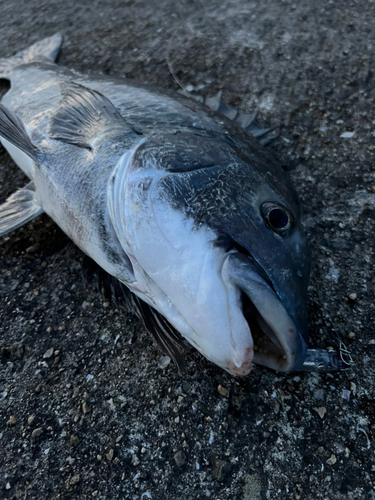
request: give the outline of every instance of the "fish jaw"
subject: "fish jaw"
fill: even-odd
[[[246,376],[253,368],[253,360],[254,354],[253,341],[248,323],[242,312],[241,295],[240,289],[232,283],[226,271],[226,255],[214,248],[213,252],[208,251],[206,260],[210,265],[201,267],[201,283],[205,282],[204,287],[196,295],[194,303],[184,308],[184,314],[191,315],[191,311],[199,311],[198,315],[194,314],[193,320],[195,325],[194,342],[191,342],[205,357],[234,376]]]
[[[228,274],[232,280],[242,291],[243,313],[249,325],[254,344],[254,363],[262,365],[275,370],[289,373],[299,368],[305,361],[307,350],[306,342],[282,303],[270,285],[259,273],[256,265],[252,263],[248,256],[235,252],[229,255],[225,264]]]
[[[238,366],[234,363],[230,361],[224,366],[223,367],[226,371],[232,375],[237,376],[244,376],[248,375],[253,368],[254,366],[251,360],[252,360],[253,356],[253,350],[249,348],[249,359],[244,360],[242,364]]]
[[[160,217],[157,217],[157,225],[151,216],[147,218],[147,230],[143,233],[137,223],[128,222],[127,229],[132,234],[128,242],[136,281],[128,287],[164,315],[189,343],[210,361],[234,375],[247,375],[252,368],[253,344],[249,327],[242,313],[240,290],[225,278],[222,272],[222,265],[226,257],[224,253],[212,244],[214,237],[206,228],[196,231],[191,230],[192,222],[182,219],[179,214],[165,206],[159,210],[154,205],[154,212],[168,219],[168,227],[175,229],[175,235],[168,233]],[[174,236],[180,235],[179,242],[174,240]],[[185,242],[180,234],[186,234]],[[167,234],[161,232],[160,228],[165,229]]]

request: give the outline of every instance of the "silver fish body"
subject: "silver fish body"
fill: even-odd
[[[103,78],[94,79],[57,66],[53,61],[62,40],[56,35],[9,59],[0,60],[0,77],[10,78],[11,88],[1,101],[0,134],[2,143],[32,183],[11,197],[0,209],[0,236],[45,211],[78,246],[101,267],[162,316],[191,344],[210,360],[235,375],[247,375],[255,362],[283,372],[300,368],[306,357],[307,322],[306,299],[311,256],[300,221],[296,196],[287,175],[271,155],[241,127],[204,106],[183,96],[130,82]]]

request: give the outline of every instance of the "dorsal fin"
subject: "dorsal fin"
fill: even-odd
[[[279,135],[275,127],[262,129],[254,125],[258,112],[257,108],[253,113],[249,114],[240,112],[235,109],[231,108],[221,100],[222,90],[221,90],[214,96],[203,98],[203,96],[194,95],[184,89],[177,92],[196,101],[203,103],[212,110],[217,112],[229,119],[237,123],[240,127],[244,129],[257,139],[261,145],[265,146],[274,140]]]
[[[72,84],[63,90],[63,100],[54,117],[52,118],[49,130],[49,136],[53,139],[91,150],[94,146],[95,141],[109,135],[123,134],[129,132],[140,134],[141,132],[129,126],[122,116],[118,112],[109,100],[98,92],[76,84]]]

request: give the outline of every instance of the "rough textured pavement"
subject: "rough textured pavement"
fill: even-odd
[[[345,342],[356,364],[347,372],[329,375],[295,374],[285,376],[258,367],[245,379],[235,379],[193,352],[188,355],[187,372],[182,379],[157,349],[135,318],[122,312],[91,285],[84,284],[81,273],[82,254],[46,215],[0,239],[0,499],[211,499],[218,500],[307,499],[375,499],[375,340],[374,329],[375,175],[375,79],[374,74],[375,2],[368,0],[329,2],[321,0],[239,2],[231,3],[160,0],[94,1],[3,0],[0,4],[0,57],[6,56],[58,31],[64,35],[64,47],[58,63],[78,70],[134,78],[166,88],[178,88],[170,72],[197,95],[212,95],[222,88],[224,101],[248,113],[259,107],[258,124],[280,126],[280,136],[269,148],[289,167],[301,201],[304,221],[312,245],[313,265],[309,296],[310,346],[326,348]],[[1,147],[0,152],[0,203],[26,180]]]

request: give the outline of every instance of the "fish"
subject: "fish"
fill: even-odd
[[[40,41],[12,57],[0,59],[0,78],[10,79],[10,88],[0,102],[0,136],[2,145],[31,181],[11,195],[0,207],[0,237],[44,213],[48,214],[97,267],[117,286],[131,310],[137,313],[160,346],[182,369],[186,342],[213,363],[235,376],[246,376],[256,364],[287,373],[300,369],[332,368],[341,361],[326,352],[307,349],[307,292],[310,270],[310,249],[301,223],[297,196],[287,173],[265,147],[245,129],[254,121],[241,113],[236,121],[186,96],[128,80],[84,75],[55,63],[63,37],[58,34]]]

